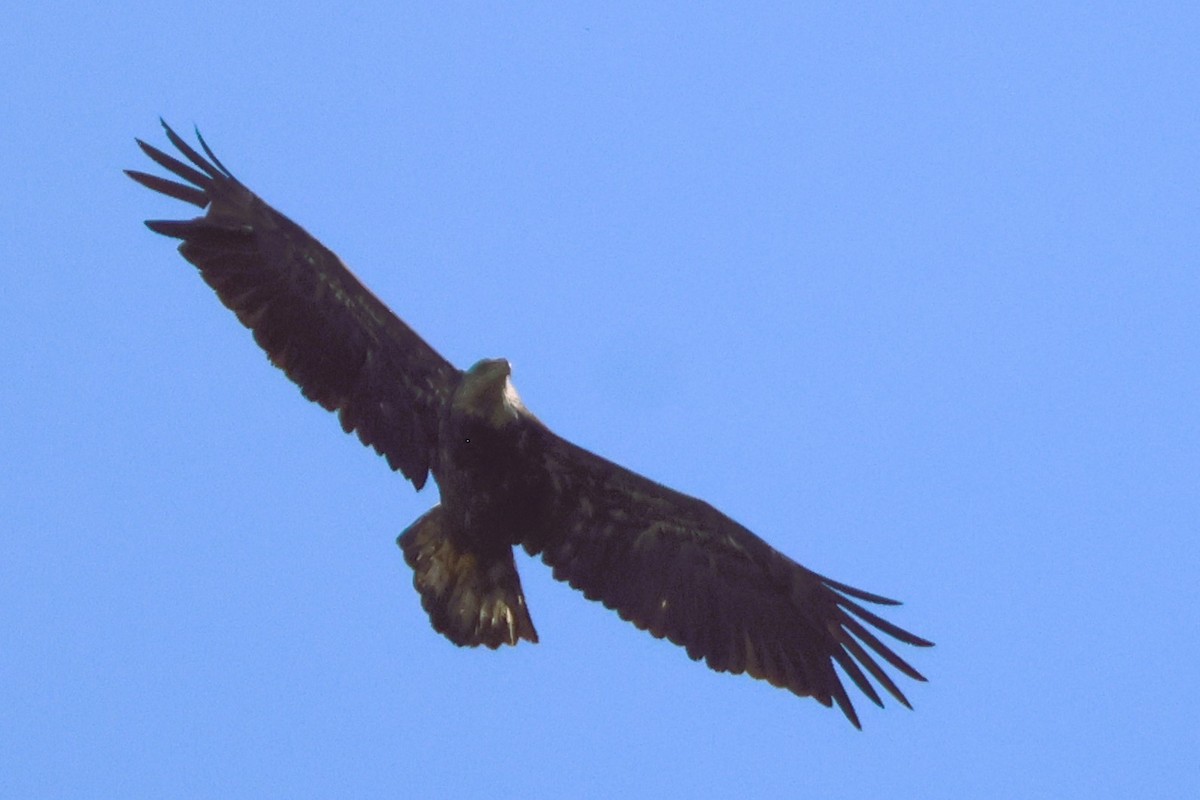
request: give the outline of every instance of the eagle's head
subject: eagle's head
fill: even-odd
[[[454,393],[452,401],[452,411],[456,414],[465,414],[484,421],[496,428],[504,427],[517,421],[526,410],[511,380],[511,366],[507,359],[481,359],[467,371]]]

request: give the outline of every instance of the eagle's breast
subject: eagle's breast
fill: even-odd
[[[505,359],[482,360],[465,373],[440,423],[437,479],[443,506],[457,528],[467,538],[480,544],[514,545],[541,519],[549,485],[538,449],[540,423],[525,409],[511,381],[511,367]]]

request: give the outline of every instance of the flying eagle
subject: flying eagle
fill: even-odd
[[[203,216],[184,221],[147,220],[150,230],[183,241],[178,249],[307,398],[338,414],[343,430],[355,433],[420,490],[433,474],[441,500],[397,538],[433,627],[460,647],[538,642],[514,562],[514,546],[538,556],[564,581],[656,637],[666,638],[714,670],[748,674],[829,706],[835,701],[853,725],[862,727],[835,665],[875,704],[884,705],[869,676],[903,705],[911,705],[878,659],[918,682],[925,678],[878,637],[877,631],[911,646],[932,645],[869,611],[862,603],[898,606],[897,602],[829,579],[800,565],[710,505],[645,478],[559,437],[526,409],[515,391],[506,359],[483,359],[464,372],[450,364],[372,294],[328,248],[241,184],[196,133],[203,156],[163,122],[167,137],[191,165],[137,139],[143,153],[183,182],[130,170],[128,176],[150,189],[205,210]]]

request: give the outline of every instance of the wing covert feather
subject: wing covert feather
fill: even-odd
[[[707,503],[656,483],[545,431],[543,454],[552,492],[540,526],[522,544],[552,567],[554,576],[613,609],[636,626],[685,648],[692,659],[704,659],[713,670],[748,674],[829,706],[835,702],[855,726],[860,722],[834,664],[878,706],[883,703],[867,675],[906,707],[910,702],[878,663],[878,658],[915,680],[926,679],[867,628],[871,626],[906,644],[928,647],[931,643],[879,618],[851,599],[888,604],[896,602],[830,580],[803,567]]]
[[[186,184],[128,169],[126,174],[150,189],[206,209],[204,216],[184,221],[147,221],[147,226],[158,233],[183,240],[178,249],[254,336],[270,360],[298,385],[305,397],[338,414],[343,428],[384,456],[389,464],[421,489],[434,465],[439,412],[452,393],[460,373],[383,304],[349,271],[337,256],[299,226],[253,194],[228,171],[200,138],[205,159],[163,122],[169,140],[194,167],[139,140],[138,145],[154,161]]]

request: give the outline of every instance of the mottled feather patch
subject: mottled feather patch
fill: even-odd
[[[183,241],[179,250],[254,336],[274,364],[279,365],[309,399],[332,411],[341,410],[360,440],[381,454],[419,488],[425,483],[432,465],[439,418],[462,375],[363,286],[338,257],[296,224],[261,200],[224,169],[201,139],[206,159],[164,123],[167,137],[190,165],[141,142],[139,146],[153,161],[182,181],[178,182],[134,172],[132,178],[155,191],[206,209],[204,216],[184,221],[148,221],[151,230]]]
[[[854,726],[860,723],[839,676],[839,667],[872,703],[879,698],[867,675],[903,705],[908,700],[875,660],[877,656],[911,677],[915,671],[847,612],[902,642],[924,646],[927,642],[876,616],[841,593],[871,602],[887,600],[823,578],[809,571],[709,505],[623,469],[546,431],[537,463],[544,464],[558,504],[544,529],[532,531],[524,544],[553,568],[554,575],[618,612],[623,619],[685,648],[688,655],[718,670],[751,675],[828,706],[836,702]]]

